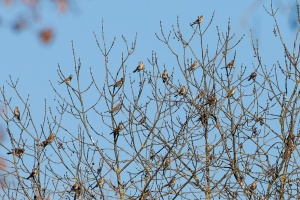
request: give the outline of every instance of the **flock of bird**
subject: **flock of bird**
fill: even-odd
[[[77,181],[72,187],[70,191],[75,191],[75,200],[79,196],[82,191],[81,185]],[[51,132],[47,139],[39,144],[38,145],[44,148],[51,143],[55,139],[55,135]],[[12,154],[20,158],[24,153],[26,149],[20,148],[15,148],[6,154]],[[117,127],[113,131],[115,141],[116,141],[120,132],[122,131],[123,127],[122,122],[120,122]],[[207,98],[207,104],[212,105],[217,102],[217,98],[215,93]],[[125,81],[125,78],[122,78],[111,85],[115,88],[118,87],[122,87]],[[145,69],[145,64],[141,61],[133,72],[134,73],[139,72]],[[168,72],[165,68],[161,76],[163,83],[167,83],[168,79]],[[186,93],[186,86],[181,86],[178,91],[175,97],[179,95],[184,96]],[[20,110],[16,106],[13,113],[15,118],[19,121],[21,120],[20,115]],[[164,169],[163,176],[171,163],[170,157],[165,160],[163,171]],[[38,173],[38,168],[34,168],[30,174],[26,179],[34,178]],[[199,24],[203,22],[203,16],[199,16],[194,22],[190,24],[191,26]],[[122,108],[122,104],[118,104],[118,105],[111,109],[108,113],[114,113],[118,111]],[[197,67],[197,61],[195,61],[186,69],[189,71],[194,71]],[[63,80],[60,84],[66,83],[65,84],[69,85],[73,77],[72,73],[70,76]],[[161,188],[167,187],[171,187],[175,183],[176,179],[174,176],[167,184]],[[234,95],[236,86],[233,86],[231,90],[229,90],[227,96],[228,98]],[[256,72],[252,72],[249,77],[248,81],[255,80],[256,76],[257,76]],[[223,68],[234,68],[234,60],[233,60]],[[104,182],[103,176],[98,182],[95,187],[99,186],[100,188]],[[203,89],[197,96],[197,98],[203,98],[205,93]],[[147,120],[145,115],[137,124],[142,124]],[[252,191],[256,189],[256,184],[257,183],[253,182],[250,187]],[[144,199],[142,196],[140,199]],[[149,192],[143,193],[148,194]]]

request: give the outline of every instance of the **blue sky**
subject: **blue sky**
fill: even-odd
[[[44,98],[49,99],[48,106],[55,105],[53,100],[56,96],[50,85],[49,80],[58,87],[59,78],[57,74],[58,62],[65,76],[74,75],[74,66],[71,41],[73,41],[77,58],[80,57],[86,80],[88,76],[88,69],[92,66],[97,74],[97,68],[103,66],[103,59],[96,44],[93,32],[101,39],[101,22],[103,18],[107,44],[116,36],[116,43],[112,53],[114,57],[109,61],[111,66],[119,66],[121,59],[121,53],[124,46],[121,36],[124,35],[130,44],[138,33],[136,51],[127,63],[129,73],[133,71],[139,61],[143,60],[147,67],[146,59],[151,57],[152,50],[156,51],[160,61],[170,68],[175,64],[174,59],[163,44],[156,39],[155,33],[160,33],[160,22],[161,20],[167,33],[176,22],[178,16],[181,24],[182,32],[188,36],[191,32],[189,24],[200,15],[204,16],[204,26],[215,10],[215,17],[210,32],[206,37],[205,44],[211,45],[216,43],[216,26],[225,33],[230,17],[232,33],[236,33],[236,38],[240,38],[245,33],[244,39],[239,46],[236,63],[243,63],[250,67],[254,61],[249,29],[252,29],[254,37],[258,39],[263,58],[266,63],[272,64],[282,57],[283,52],[276,50],[279,44],[272,33],[274,26],[272,19],[264,10],[262,4],[269,8],[269,1],[234,0],[230,1],[221,1],[217,0],[207,1],[160,1],[156,0],[148,1],[101,1],[91,0],[71,5],[70,11],[64,14],[56,12],[52,5],[46,3],[41,5],[40,10],[43,18],[40,22],[19,33],[13,31],[4,25],[0,27],[0,86],[5,85],[11,74],[14,81],[19,77],[19,90],[23,97],[30,93],[30,102],[33,115],[39,124],[43,114],[39,111],[44,110]],[[292,43],[292,37],[295,33],[296,29],[291,28],[289,22],[291,10],[291,6],[294,1],[288,0],[283,4],[278,1],[274,1],[274,7],[280,7],[278,14],[278,20],[280,24],[288,46]],[[48,26],[53,27],[55,31],[54,41],[49,45],[44,45],[38,40],[37,31],[41,28]],[[9,20],[16,16],[21,9],[19,5],[15,7],[0,7],[0,17]],[[16,106],[19,102],[15,97],[13,91],[6,86],[7,96],[14,96],[13,102]],[[101,81],[101,75],[98,80]]]

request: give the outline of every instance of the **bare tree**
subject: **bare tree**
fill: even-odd
[[[1,144],[1,148],[11,154],[6,160],[8,167],[1,175],[4,181],[2,199],[71,199],[216,199],[299,199],[299,132],[299,51],[298,30],[291,49],[286,45],[271,1],[270,7],[265,9],[275,23],[275,31],[269,33],[282,44],[278,48],[283,52],[282,60],[275,60],[273,65],[267,67],[263,61],[257,41],[252,37],[254,59],[252,64],[238,62],[238,57],[245,56],[239,49],[245,36],[238,38],[231,30],[230,20],[225,32],[211,26],[214,16],[196,16],[190,27],[190,32],[183,34],[179,18],[171,31],[165,31],[161,22],[161,32],[156,34],[157,39],[170,51],[177,66],[173,68],[168,64],[169,60],[160,60],[156,52],[152,51],[152,57],[146,60],[137,60],[133,66],[128,60],[135,51],[137,36],[129,43],[126,38],[122,37],[125,47],[121,54],[118,67],[110,61],[117,56],[112,53],[115,43],[115,39],[110,43],[106,41],[103,22],[100,38],[95,32],[95,38],[104,62],[99,68],[87,70],[76,55],[73,45],[74,71],[70,77],[62,66],[58,66],[58,84],[55,80],[50,82],[56,97],[56,106],[47,107],[49,103],[45,101],[43,120],[39,126],[31,113],[29,97],[23,98],[19,93],[18,82],[10,78],[7,86],[16,93],[13,97],[7,96],[6,87],[1,88],[2,102],[5,108],[0,117],[6,123],[10,144]],[[211,44],[205,40],[206,34],[215,33],[217,43]],[[13,111],[18,107],[18,112]]]

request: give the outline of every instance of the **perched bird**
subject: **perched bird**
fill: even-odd
[[[257,76],[256,72],[252,72],[250,76],[249,77],[248,81],[252,80],[250,79],[255,80],[256,76]]]
[[[74,200],[79,199],[79,195],[80,196],[82,192],[82,188],[80,184],[75,192],[74,199]]]
[[[170,187],[175,184],[176,180],[176,179],[174,176],[167,184],[162,187],[163,188],[167,186]]]
[[[98,181],[96,185],[97,186],[93,186],[95,187],[91,189],[95,189],[97,187],[101,188],[103,186],[104,182],[104,177],[101,177]]]
[[[11,150],[13,151],[6,153],[8,154],[12,154],[16,156],[20,156],[19,157],[24,154],[25,150],[26,149],[16,148],[14,149]]]
[[[254,192],[254,191],[257,187],[257,185],[255,181],[250,185],[250,191],[253,192]]]
[[[196,98],[203,98],[205,94],[205,91],[203,90],[201,90],[199,94],[198,94]]]
[[[232,94],[233,96],[235,92],[235,88],[237,87],[233,86],[231,90],[228,92],[227,97],[228,98],[232,96]]]
[[[111,134],[113,133],[114,135],[114,141],[116,141],[118,137],[120,132],[123,130],[123,126],[121,125],[123,125],[121,121],[116,128],[115,128]]]
[[[222,68],[233,68],[234,66],[234,60],[233,60],[224,67]]]
[[[70,191],[68,192],[75,191],[76,192],[77,191],[79,187],[79,183],[77,181],[72,187]]]
[[[38,169],[36,168],[34,168],[31,173],[29,177],[26,178],[27,180],[32,177],[33,179],[38,173]]]
[[[204,105],[210,104],[208,105],[212,105],[216,103],[217,101],[216,95],[215,94],[211,96],[207,99],[207,103]]]
[[[121,121],[115,129],[114,129],[112,133],[117,133],[121,132],[123,128],[122,123]]]
[[[20,122],[20,112],[18,108],[19,107],[15,107],[14,112],[14,117],[16,117]]]
[[[186,70],[191,71],[192,71],[196,69],[197,67],[197,61],[193,61],[195,62]]]
[[[114,86],[114,89],[116,87],[120,87],[124,84],[125,80],[126,79],[122,78],[120,80],[109,86]]]
[[[142,124],[146,122],[146,116],[143,116],[139,122],[136,124],[138,125]]]
[[[178,92],[179,95],[184,95],[186,92],[186,87],[184,86],[182,86]],[[176,93],[175,97],[178,96]]]
[[[168,77],[168,73],[166,69],[165,69],[162,75],[163,84],[164,83],[167,81]]]
[[[163,174],[164,176],[165,174],[166,169],[167,170],[171,163],[171,159],[169,158],[168,157],[165,161],[164,165]]]
[[[55,137],[54,133],[50,133],[47,139],[39,144],[37,145],[44,147],[44,148],[48,145],[53,142],[56,136]]]
[[[191,25],[192,26],[195,24],[200,24],[203,20],[203,16],[201,15],[202,16],[198,17],[199,18],[195,20]]]
[[[140,200],[146,200],[147,198],[150,194],[150,190],[148,188],[147,190],[143,191],[139,199]]]
[[[71,75],[60,83],[60,84],[65,83],[68,85],[71,81],[73,76],[72,73]]]
[[[171,160],[172,159],[168,158],[165,160],[164,167],[165,169],[169,167],[171,162]]]
[[[118,105],[110,110],[109,113],[113,113],[120,110],[122,106],[123,105],[119,104]]]
[[[140,61],[139,64],[133,72],[133,73],[138,72],[139,72],[145,68],[145,67],[142,61]]]

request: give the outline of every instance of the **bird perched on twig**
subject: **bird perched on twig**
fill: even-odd
[[[250,79],[255,80],[256,76],[257,76],[256,72],[252,72],[249,77],[248,81],[252,80]]]
[[[138,125],[142,124],[146,122],[146,116],[143,116],[139,122],[136,124]]]
[[[20,112],[17,106],[16,106],[14,110],[14,117],[16,117],[20,122]]]
[[[101,188],[103,186],[104,182],[104,177],[102,177],[98,180],[97,184],[91,189],[95,189],[97,187]]]
[[[185,95],[186,91],[186,87],[184,86],[182,86],[178,92],[178,94],[174,95],[175,97],[179,95]]]
[[[114,89],[116,87],[120,87],[124,84],[125,80],[126,79],[122,77],[120,80],[109,86],[114,86]]]
[[[164,165],[163,174],[164,176],[165,174],[166,169],[167,170],[171,163],[171,159],[169,158],[168,157],[165,161]]]
[[[198,99],[199,98],[203,98],[205,94],[205,91],[203,90],[201,90],[199,94],[198,94],[196,98]]]
[[[122,105],[120,104],[118,104],[118,105],[110,110],[109,113],[113,113],[119,111],[121,109]]]
[[[121,121],[116,128],[115,128],[111,134],[113,133],[114,135],[114,141],[116,141],[118,137],[120,132],[123,130],[123,126],[121,125],[123,125]]]
[[[197,67],[197,61],[193,61],[195,62],[186,70],[191,71],[192,71],[196,69]]]
[[[237,87],[233,86],[231,90],[228,92],[227,97],[228,98],[234,95],[235,91],[235,88]]]
[[[50,133],[47,139],[39,144],[37,145],[44,147],[44,148],[48,145],[53,142],[56,136],[55,137],[54,133]]]
[[[33,179],[38,173],[38,169],[36,168],[34,168],[31,173],[29,177],[26,178],[27,180],[32,177]]]
[[[174,176],[167,184],[162,187],[163,188],[167,186],[170,187],[175,184],[176,180],[176,179]]]
[[[250,188],[249,188],[251,192],[255,192],[254,191],[257,187],[257,185],[255,181],[250,185]]]
[[[140,61],[139,64],[133,72],[133,73],[138,72],[139,72],[145,68],[145,67],[142,61]]]
[[[11,150],[13,151],[6,153],[8,154],[12,154],[19,157],[24,154],[25,150],[26,149],[16,148],[14,149]]]
[[[73,76],[71,73],[71,75],[61,82],[61,83],[59,84],[66,83],[68,86],[71,81]]]
[[[77,181],[72,187],[70,191],[69,192],[78,190],[79,186],[79,183]]]
[[[194,22],[189,25],[193,26],[194,24],[198,24],[202,23],[203,20],[203,16],[202,15],[198,17]]]
[[[166,69],[165,69],[162,75],[163,84],[164,83],[167,81],[168,77],[168,73]]]
[[[224,67],[222,68],[233,68],[234,66],[234,60],[233,60]]]
[[[210,104],[208,105],[213,105],[217,102],[217,98],[215,94],[211,95],[207,100],[207,103],[204,105]]]

